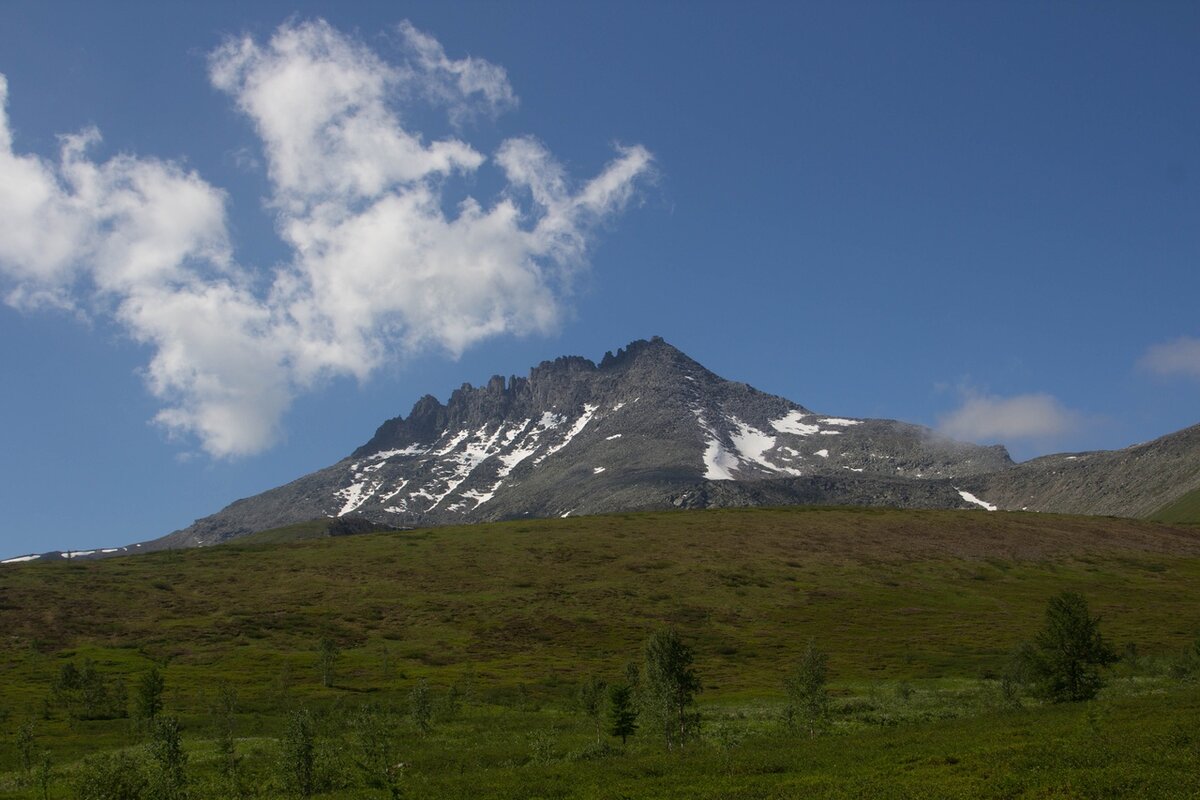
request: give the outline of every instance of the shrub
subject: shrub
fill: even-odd
[[[140,800],[145,796],[148,783],[142,764],[126,752],[104,755],[92,756],[85,759],[76,773],[73,783],[75,800]]]
[[[89,720],[115,719],[127,716],[126,695],[123,682],[118,680],[111,688],[108,681],[91,660],[84,657],[78,667],[71,661],[64,663],[51,689],[51,701],[65,710],[68,715],[74,719]]]
[[[409,716],[422,735],[427,733],[431,730],[432,712],[432,701],[428,683],[425,679],[421,679],[409,693]]]

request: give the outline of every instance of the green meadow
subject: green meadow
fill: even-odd
[[[1184,523],[1195,524],[1200,523],[1200,488],[1186,494],[1160,509],[1151,516],[1154,520],[1171,523]]]
[[[34,562],[0,568],[0,797],[256,797],[421,798],[1200,797],[1200,687],[1194,646],[1200,633],[1200,527],[1156,522],[1038,514],[791,508],[631,514],[490,524],[330,538],[321,521],[258,534],[217,547],[90,561]],[[667,749],[661,733],[644,724],[624,745],[578,707],[579,686],[592,677],[619,684],[653,630],[673,627],[694,652],[700,726],[683,748]],[[1049,704],[1004,681],[1014,648],[1040,630],[1048,598],[1066,590],[1083,594],[1121,660],[1106,671],[1107,686],[1089,702]],[[784,680],[811,641],[829,656],[830,725],[816,737],[783,724]],[[180,720],[186,793],[155,784],[152,727],[137,713],[140,682],[152,668],[164,677],[163,714]],[[82,714],[55,689],[65,666],[88,662],[108,689],[105,714]],[[301,716],[313,743],[311,784],[302,790],[289,778],[288,755]],[[118,794],[87,794],[113,765],[147,778]],[[321,642],[337,646],[322,673]],[[418,692],[427,692],[427,717],[416,712]]]

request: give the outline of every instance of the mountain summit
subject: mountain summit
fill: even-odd
[[[214,544],[250,532],[315,518],[354,515],[396,527],[674,507],[802,503],[824,503],[954,508],[987,505],[957,487],[956,482],[1008,469],[1013,464],[1003,446],[986,447],[949,440],[924,427],[890,420],[864,420],[816,413],[796,403],[717,376],[657,336],[605,354],[599,363],[575,355],[541,363],[525,377],[494,376],[483,386],[462,385],[445,404],[426,394],[406,416],[385,421],[369,441],[342,461],[276,489],[240,501],[153,544],[172,547]]]

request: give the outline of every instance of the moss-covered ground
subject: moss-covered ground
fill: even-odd
[[[192,797],[225,797],[234,792],[219,774],[217,697],[232,689],[241,790],[248,796],[284,796],[278,744],[289,712],[306,707],[316,716],[321,796],[390,797],[360,765],[365,707],[384,730],[404,797],[1200,797],[1200,691],[1174,663],[1200,632],[1200,530],[1151,522],[1029,514],[804,508],[615,515],[326,538],[320,525],[300,526],[217,547],[90,561],[21,564],[0,569],[0,796],[42,797],[38,781],[22,767],[16,732],[24,725],[52,761],[49,797],[74,797],[85,755],[123,750],[144,759],[145,727],[130,719],[77,720],[47,698],[63,664],[91,658],[108,678],[122,677],[133,695],[140,676],[155,665],[166,678],[165,711],[182,719]],[[693,648],[701,681],[702,735],[680,753],[644,729],[622,749],[572,706],[576,686],[590,675],[618,681],[652,629],[672,625]],[[1037,632],[1048,597],[1066,589],[1085,595],[1107,638],[1129,656],[1109,673],[1109,686],[1089,704],[1043,705],[1027,697],[1014,709],[996,682],[1014,645]],[[814,739],[781,725],[782,679],[811,639],[828,653],[834,712],[832,729]],[[407,713],[410,691],[424,679],[434,694],[433,730],[421,735]],[[325,637],[341,647],[332,687],[322,686],[317,649]]]

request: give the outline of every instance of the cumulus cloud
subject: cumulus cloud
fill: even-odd
[[[1173,341],[1152,345],[1139,361],[1141,367],[1159,375],[1168,376],[1180,375],[1200,379],[1200,339],[1184,336]]]
[[[938,425],[939,431],[953,438],[985,442],[1000,442],[1008,440],[1047,441],[1066,435],[1078,429],[1082,423],[1080,414],[1065,407],[1051,395],[1040,393],[1001,397],[983,394],[967,389],[963,394],[963,403],[959,408],[941,418]]]
[[[401,58],[391,63],[361,42],[319,20],[283,24],[266,43],[247,37],[229,39],[209,56],[209,78],[250,121],[261,140],[278,234],[293,252],[287,264],[260,271],[231,261],[225,193],[173,162],[122,155],[101,163],[89,157],[101,137],[94,129],[62,138],[57,160],[15,153],[6,111],[7,81],[0,75],[0,271],[8,304],[22,308],[82,306],[110,314],[154,352],[145,372],[148,388],[165,403],[156,419],[173,434],[197,437],[205,450],[218,457],[255,453],[274,443],[293,397],[332,375],[367,378],[385,359],[432,347],[454,356],[488,336],[548,332],[558,323],[573,274],[583,267],[596,227],[623,209],[652,168],[652,155],[641,146],[619,147],[612,161],[590,181],[574,182],[542,143],[528,135],[503,142],[490,161],[508,183],[489,203],[469,196],[449,215],[442,202],[450,180],[484,169],[490,158],[459,138],[427,140],[404,120],[407,103],[435,102],[455,124],[476,114],[495,115],[518,102],[502,68],[477,58],[451,59],[437,40],[405,23],[398,26]]]

